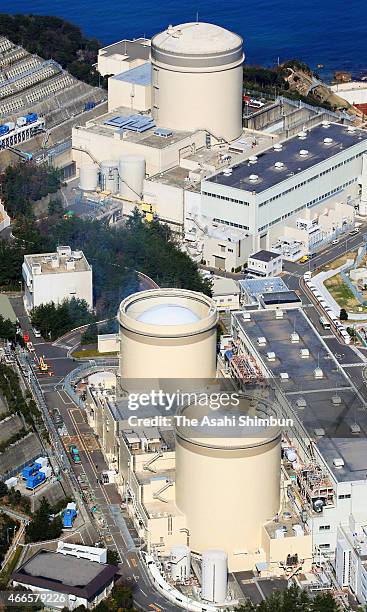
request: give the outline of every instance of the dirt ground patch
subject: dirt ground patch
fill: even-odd
[[[343,279],[339,273],[324,282],[325,287],[326,287],[334,299],[336,300],[340,307],[345,309],[349,312],[358,313],[362,313],[367,312],[367,306],[362,306],[349,287],[345,284]]]

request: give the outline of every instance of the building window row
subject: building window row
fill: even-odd
[[[242,229],[249,230],[249,226],[246,226],[239,224],[216,218],[214,218],[213,221],[218,223],[233,227]]]
[[[320,525],[319,527],[319,531],[323,531],[330,530],[330,525]]]
[[[276,219],[270,223],[258,228],[258,233],[270,227],[281,220],[283,220],[290,216],[295,214],[305,208],[309,208],[319,203],[323,200],[328,198],[336,193],[341,191],[358,180],[359,179],[355,178],[339,186],[328,192],[303,205]]]
[[[232,198],[222,195],[217,194],[204,191],[202,191],[202,195],[217,198],[233,203],[249,206],[249,202],[244,201]]]
[[[259,207],[262,207],[267,204],[277,199],[286,195],[292,191],[296,190],[313,181],[331,172],[361,156],[364,153],[360,153],[351,157],[344,161],[339,163],[324,171],[318,174],[317,174],[312,177],[281,193],[276,195],[269,199],[259,204]]]
[[[349,499],[351,498],[351,494],[342,494],[338,496],[338,499]]]

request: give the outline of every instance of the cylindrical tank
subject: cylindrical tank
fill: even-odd
[[[176,545],[171,548],[170,554],[171,572],[171,576],[173,580],[183,582],[190,578],[190,568],[191,560],[190,549],[185,545]]]
[[[222,550],[210,549],[203,552],[202,559],[202,578],[201,585],[202,589],[201,594],[202,599],[215,603],[220,604],[224,603],[227,595],[227,578],[228,574],[227,561],[227,554]]]
[[[228,141],[238,138],[242,132],[242,66],[244,58],[242,38],[236,34],[215,25],[207,23],[186,23],[175,27],[169,26],[167,30],[154,36],[151,43],[152,85],[152,111],[157,125],[177,130],[193,130],[202,129],[208,131],[218,139],[222,138]]]
[[[279,427],[259,425],[258,418],[276,418],[275,407],[268,401],[247,396],[236,400],[237,405],[233,405],[213,411],[207,406],[192,404],[183,408],[182,415],[188,418],[189,425],[178,423],[176,429],[176,503],[181,512],[186,515],[187,527],[190,534],[190,549],[201,552],[214,545],[227,552],[230,572],[253,568],[253,554],[262,547],[262,526],[278,513],[280,505],[280,481],[281,435]],[[191,425],[191,419],[198,419],[199,426]]]
[[[124,155],[119,158],[119,192],[121,196],[134,201],[142,199],[144,178],[145,178],[145,159],[143,155]]]
[[[118,191],[119,165],[118,161],[110,160],[105,160],[101,162],[100,169],[100,183],[102,191],[107,191],[111,193],[117,193]]]
[[[121,302],[118,314],[121,344],[120,373],[123,379],[155,379],[176,378],[178,382],[183,379],[214,378],[216,371],[216,328],[218,316],[213,300],[200,293],[179,289],[154,289],[133,294]]]
[[[98,183],[98,167],[94,164],[87,164],[80,167],[80,171],[79,188],[84,191],[95,191],[97,187]]]

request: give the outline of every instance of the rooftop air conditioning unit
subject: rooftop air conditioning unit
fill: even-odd
[[[305,348],[301,348],[303,349],[300,349],[300,355],[301,359],[306,359],[310,357],[309,349]]]
[[[301,397],[296,400],[296,406],[299,408],[305,408],[307,404],[305,399],[302,397]]]
[[[289,380],[289,374],[286,372],[281,372],[280,374],[280,378],[282,381],[286,381]]]
[[[284,168],[284,163],[280,161],[276,161],[278,162],[275,162],[274,166],[276,169],[280,169]]]
[[[265,337],[258,337],[257,342],[259,346],[263,346],[266,345],[267,342]]]
[[[314,430],[314,434],[318,437],[322,437],[325,436],[325,429],[323,428],[315,428]]]
[[[249,321],[250,319],[251,321],[251,313],[247,311],[244,311],[242,314],[243,320]]]
[[[275,312],[275,318],[278,319],[283,319],[284,314],[283,311],[284,310],[278,309]]]
[[[252,182],[256,182],[259,178],[258,175],[254,174],[252,174],[249,176],[249,180]]]
[[[267,354],[267,358],[269,362],[274,362],[276,360],[276,356],[274,352],[268,352]]]
[[[253,155],[255,156],[251,156],[248,158],[248,162],[251,164],[256,164],[258,160],[257,156]]]
[[[357,422],[350,425],[350,430],[352,434],[359,434],[361,431],[361,429]]]
[[[293,332],[290,336],[290,342],[293,343],[298,343],[300,341],[299,334],[297,332]]]
[[[284,146],[280,143],[275,143],[273,148],[274,148],[275,151],[281,151],[283,147]]]
[[[338,468],[342,468],[344,465],[344,461],[343,459],[338,457],[333,459],[333,463],[334,467]]]
[[[303,140],[304,139],[308,138],[307,137],[307,133],[304,131],[302,131],[298,133],[298,138]]]
[[[325,128],[329,128],[330,126],[330,122],[326,120],[322,121],[322,126]]]
[[[324,138],[324,141],[323,141],[325,145],[331,145],[333,143],[333,139],[331,138]]]
[[[324,376],[322,369],[320,367],[316,367],[314,371],[314,378],[317,379],[322,379]]]
[[[307,157],[309,153],[308,150],[302,149],[299,151],[299,155],[302,157]]]

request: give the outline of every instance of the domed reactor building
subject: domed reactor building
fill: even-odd
[[[243,41],[240,36],[216,25],[198,22],[169,26],[165,31],[153,36],[151,44],[152,81],[152,112],[157,124],[167,128],[186,130],[195,130],[202,129],[212,134],[215,138],[230,141],[239,137],[242,132],[242,65],[244,60]]]

